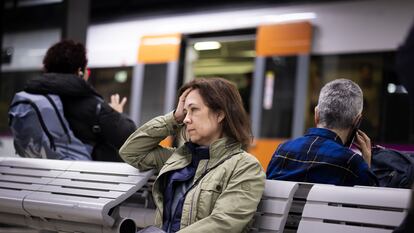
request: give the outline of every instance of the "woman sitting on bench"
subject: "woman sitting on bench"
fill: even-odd
[[[224,232],[228,233],[245,232],[256,210],[264,189],[265,179],[265,174],[256,158],[243,150],[251,141],[251,130],[248,117],[243,107],[242,100],[235,86],[228,81],[220,78],[210,78],[208,79],[196,79],[184,85],[179,91],[180,97],[176,110],[164,116],[156,117],[142,126],[130,136],[120,150],[121,157],[128,163],[141,170],[156,169],[159,173],[153,187],[153,197],[157,208],[156,215],[156,226],[167,232]],[[182,131],[187,142],[179,148],[165,148],[158,145],[164,138],[170,135],[175,135]]]

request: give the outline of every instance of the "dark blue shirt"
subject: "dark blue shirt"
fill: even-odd
[[[348,186],[359,185],[365,185],[369,186],[378,184],[376,178],[364,160],[362,156],[345,147],[337,134],[327,129],[321,128],[312,128],[302,137],[288,141],[280,145],[273,155],[267,170],[267,179],[272,179],[294,181],[303,182],[331,184]]]
[[[190,142],[186,143],[187,148],[191,151],[192,155],[192,159],[191,163],[187,166],[183,168],[176,170],[168,172],[164,174],[166,178],[166,184],[164,192],[164,201],[163,224],[163,230],[168,233],[174,233],[180,230],[180,224],[185,196],[188,190],[191,186],[200,160],[205,159],[209,159],[209,148],[200,146]]]

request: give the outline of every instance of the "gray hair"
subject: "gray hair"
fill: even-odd
[[[347,129],[351,128],[354,120],[358,115],[362,113],[363,105],[363,94],[361,88],[357,84],[350,80],[346,79],[337,79],[326,84],[321,90],[317,106],[319,115],[319,122],[320,126],[331,129]]]

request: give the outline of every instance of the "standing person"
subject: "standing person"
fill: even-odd
[[[228,81],[220,78],[210,78],[208,79],[196,79],[184,85],[179,91],[180,95],[176,110],[166,115],[157,117],[146,123],[130,136],[120,150],[121,157],[128,163],[141,170],[156,169],[159,173],[153,187],[153,196],[157,208],[155,221],[157,226],[162,228],[166,232],[224,232],[229,233],[246,232],[250,221],[253,217],[264,190],[265,174],[257,159],[243,150],[251,142],[251,130],[249,121],[240,96],[235,86]],[[187,143],[178,148],[165,148],[158,145],[165,137],[184,131]]]
[[[375,176],[370,169],[371,157],[371,143],[368,136],[358,128],[363,108],[363,95],[362,91],[358,85],[350,80],[344,79],[338,79],[328,83],[321,89],[319,97],[318,104],[315,108],[315,115],[314,117],[316,128],[312,128],[303,136],[286,142],[280,145],[274,153],[267,170],[267,179],[273,179],[317,183],[322,183],[349,186],[358,185],[375,185],[377,181]],[[349,149],[353,141],[362,151],[362,156]]]
[[[31,94],[54,94],[59,96],[63,105],[64,115],[67,120],[74,135],[84,143],[93,146],[92,155],[92,160],[113,161],[122,161],[119,156],[118,150],[129,135],[135,131],[136,127],[134,123],[122,113],[127,98],[120,99],[118,94],[112,96],[110,104],[105,103],[102,98],[91,85],[87,82],[88,74],[85,70],[87,65],[86,49],[81,43],[77,43],[71,40],[64,40],[55,44],[49,48],[43,60],[44,70],[44,74],[27,82],[24,91]],[[99,130],[93,127],[99,125]],[[100,108],[97,107],[99,103]]]

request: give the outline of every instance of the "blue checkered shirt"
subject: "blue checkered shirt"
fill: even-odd
[[[310,128],[305,136],[285,142],[278,147],[273,156],[267,169],[267,179],[272,179],[293,181],[331,184],[347,186],[360,185],[367,185],[369,186],[378,184],[375,176],[369,168],[362,156],[343,146],[341,139],[337,134],[327,129],[321,128]]]

